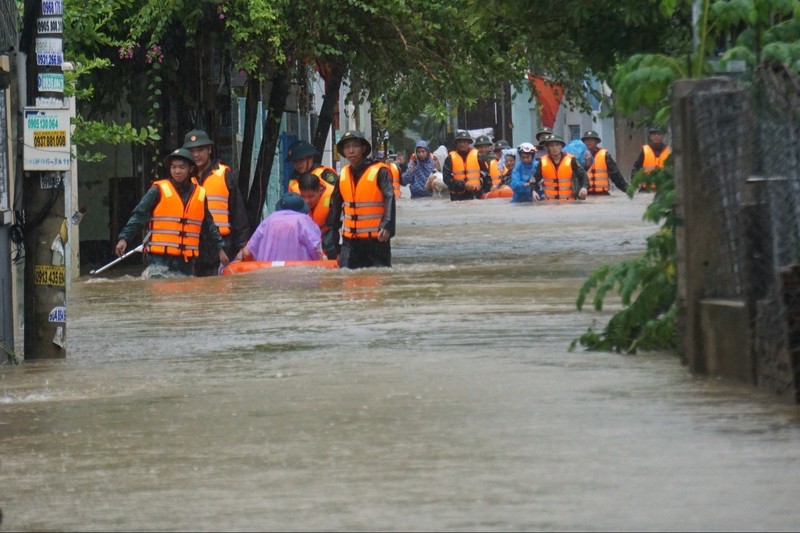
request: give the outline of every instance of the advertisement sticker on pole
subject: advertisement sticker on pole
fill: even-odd
[[[70,109],[47,109],[26,107],[24,114],[24,134],[23,169],[27,171],[64,171],[70,169]]]

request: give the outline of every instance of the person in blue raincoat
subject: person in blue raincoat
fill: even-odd
[[[433,193],[429,185],[431,176],[436,172],[435,164],[427,142],[423,140],[418,140],[415,146],[415,152],[412,156],[405,171],[400,178],[403,185],[408,185],[411,193],[411,198],[431,197]]]
[[[531,202],[534,200],[533,191],[538,189],[533,179],[538,163],[534,158],[536,150],[534,146],[530,143],[522,143],[518,149],[518,160],[512,172],[511,183],[510,185],[513,192],[512,202]]]
[[[593,155],[588,148],[582,139],[574,139],[565,144],[563,152],[573,155],[579,163],[583,165],[584,169],[587,170],[593,165],[594,161]]]

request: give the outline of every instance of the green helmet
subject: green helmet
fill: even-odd
[[[508,142],[508,141],[501,139],[496,142],[494,146],[494,151],[500,150],[504,150],[512,148]]]
[[[191,165],[195,165],[194,159],[192,154],[187,148],[183,148],[176,149],[164,158],[163,161],[164,166],[168,168],[171,164],[171,160],[175,158],[181,158],[185,159],[189,161]]]
[[[480,135],[475,141],[473,145],[474,146],[476,147],[481,146],[492,146],[493,144],[491,140],[488,136],[484,135]]]
[[[456,141],[463,140],[467,140],[471,142],[473,141],[473,140],[469,133],[465,130],[459,130],[456,134],[454,140]]]
[[[664,133],[664,129],[660,126],[656,125],[651,125],[649,128],[648,133],[659,133],[663,134]]]
[[[543,127],[541,130],[536,133],[535,138],[537,142],[541,143],[542,141],[541,137],[552,135],[553,135],[553,133],[552,129],[547,127]]]
[[[214,145],[208,134],[204,130],[195,129],[190,131],[185,135],[184,140],[183,148],[188,149],[201,146]]]
[[[285,162],[291,162],[311,156],[315,156],[319,154],[318,150],[308,142],[304,140],[297,140],[291,144],[287,152]]]
[[[364,156],[368,155],[371,151],[372,148],[370,143],[362,132],[355,130],[347,130],[340,140],[337,142],[336,147],[340,154],[341,154],[343,150],[343,146],[346,141],[353,139],[357,139],[361,141],[365,145],[367,149],[364,153]]]
[[[585,132],[581,138],[581,140],[591,139],[595,139],[598,143],[601,142],[601,138],[599,137],[598,133],[592,130],[589,130]]]
[[[557,135],[548,135],[542,139],[542,142],[546,145],[552,142],[556,142],[561,143],[562,147],[566,145],[566,144],[562,137]]]

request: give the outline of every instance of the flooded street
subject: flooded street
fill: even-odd
[[[67,359],[0,367],[0,467],[2,530],[494,530],[797,530],[800,526],[800,409],[779,404],[749,387],[691,376],[674,354],[644,353],[634,356],[568,350],[569,343],[595,321],[601,330],[615,307],[613,299],[602,313],[574,308],[578,289],[594,267],[638,255],[657,226],[640,220],[650,196],[616,196],[560,205],[513,205],[502,199],[454,203],[441,199],[399,201],[397,235],[393,240],[394,268],[349,271],[290,268],[203,279],[141,279],[137,267],[75,282],[69,295]]]

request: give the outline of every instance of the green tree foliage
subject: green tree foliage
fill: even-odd
[[[670,119],[669,89],[673,82],[682,78],[696,78],[713,74],[713,62],[718,59],[715,48],[731,46],[719,56],[723,64],[731,59],[744,58],[750,72],[761,65],[779,65],[795,72],[799,70],[800,3],[789,0],[703,0],[696,28],[696,46],[689,50],[677,40],[671,41],[679,44],[669,53],[634,54],[618,66],[612,78],[612,87],[616,96],[617,110],[627,115],[640,113],[652,122],[663,125]],[[606,327],[600,333],[591,328],[572,343],[571,350],[578,343],[587,348],[632,353],[640,349],[677,349],[676,319],[677,308],[675,227],[681,222],[674,215],[674,179],[669,160],[665,170],[647,175],[640,171],[627,191],[630,196],[642,184],[655,183],[657,187],[653,201],[644,215],[645,219],[661,224],[660,229],[647,240],[647,248],[641,256],[614,266],[604,265],[594,271],[581,288],[577,302],[578,309],[582,309],[589,295],[594,292],[592,303],[595,309],[601,310],[608,292],[616,287],[624,309],[613,315]],[[689,8],[692,4],[669,1],[661,4],[665,13]]]
[[[114,83],[114,75],[119,73],[112,69],[111,50],[116,51],[127,31],[120,14],[130,6],[131,2],[123,0],[112,1],[83,3],[78,7],[67,0],[64,11],[64,37],[66,57],[73,62],[75,69],[65,74],[65,96],[75,96],[80,113],[74,120],[75,131],[71,139],[77,148],[78,159],[85,161],[100,161],[104,156],[102,152],[89,149],[99,143],[117,144],[126,143],[144,145],[161,140],[155,124],[134,127],[130,122],[119,124],[109,120],[108,115],[120,104],[119,91],[109,90]],[[119,88],[118,78],[115,85]]]
[[[598,332],[591,328],[571,343],[570,350],[574,349],[577,343],[590,349],[634,353],[638,350],[677,349],[677,337],[675,326],[677,310],[675,303],[677,294],[675,229],[679,222],[674,213],[675,193],[673,172],[670,167],[647,174],[639,171],[627,193],[631,197],[640,186],[656,185],[653,201],[645,211],[643,219],[661,225],[660,229],[648,238],[645,252],[637,258],[625,261],[615,266],[604,265],[594,270],[580,289],[577,304],[578,309],[582,310],[590,294],[595,292],[591,301],[594,309],[600,311],[609,292],[617,289],[623,309],[615,313],[602,331]]]

